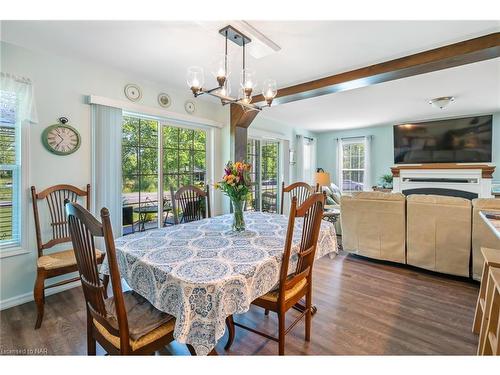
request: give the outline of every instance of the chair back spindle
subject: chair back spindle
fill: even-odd
[[[284,298],[286,291],[290,289],[303,279],[307,278],[309,283],[313,265],[323,214],[326,197],[321,193],[314,193],[299,206],[297,206],[298,197],[293,197],[291,207],[288,226],[282,265],[280,272],[280,298]],[[290,263],[293,235],[295,224],[295,220],[298,216],[303,218],[303,223],[300,243],[298,248],[297,257],[297,264],[292,277],[287,276]]]
[[[116,253],[108,208],[101,208],[101,223],[88,211],[77,203],[67,201],[66,208],[70,233],[74,249],[87,307],[90,316],[103,326],[112,334],[120,337],[120,346],[125,351],[130,350],[128,323]],[[99,277],[95,252],[95,237],[104,237],[114,301],[116,313],[107,311],[104,296],[104,287]],[[107,319],[108,315],[116,316],[117,326],[112,326]]]
[[[33,204],[34,215],[36,236],[38,252],[39,257],[43,255],[43,250],[53,247],[57,244],[69,242],[71,241],[68,225],[64,209],[64,202],[67,200],[71,202],[77,202],[80,197],[86,197],[86,208],[89,209],[90,205],[90,185],[86,185],[86,190],[82,190],[74,186],[65,184],[61,184],[50,187],[40,192],[37,192],[35,186],[31,186],[31,192]],[[45,200],[49,211],[51,231],[51,238],[45,244],[42,239],[42,234],[39,211],[39,201]]]
[[[205,217],[210,218],[211,216],[210,204],[208,184],[205,191],[204,191],[195,186],[188,185],[180,188],[176,193],[172,186],[171,189],[172,203],[173,207],[175,224],[179,224],[181,222],[186,223],[203,219]],[[180,220],[178,210],[182,211],[182,217]]]
[[[283,214],[284,212],[284,193],[289,193],[291,200],[295,196],[297,199],[297,206],[301,205],[313,194],[318,190],[318,187],[315,188],[304,182],[297,182],[285,187],[284,181],[282,183],[281,196],[281,208],[280,213]]]

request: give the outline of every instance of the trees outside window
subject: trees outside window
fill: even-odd
[[[122,172],[123,230],[125,235],[137,230],[152,229],[167,223],[166,217],[171,203],[170,185],[176,190],[181,186],[194,184],[200,186],[205,183],[207,170],[206,159],[206,131],[199,129],[191,129],[172,126],[157,121],[129,116],[124,116],[122,131]],[[162,184],[158,183],[163,178]],[[162,215],[157,214],[162,211]]]

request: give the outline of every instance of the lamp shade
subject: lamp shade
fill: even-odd
[[[326,172],[316,172],[315,175],[315,182],[321,186],[328,186],[330,183],[330,174]]]

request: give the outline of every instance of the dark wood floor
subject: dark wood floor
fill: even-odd
[[[471,333],[471,328],[478,289],[477,284],[407,268],[368,260],[343,254],[332,260],[326,257],[315,263],[315,280],[314,301],[320,311],[313,317],[312,342],[304,342],[304,326],[301,322],[287,335],[286,354],[339,355],[365,355],[370,354],[411,355],[434,354],[472,355],[476,352],[477,336]],[[2,311],[0,317],[0,349],[5,354],[14,354],[16,350],[36,350],[50,354],[86,354],[84,302],[81,288],[75,288],[46,298],[46,316],[41,329],[34,331],[35,307],[33,302]],[[230,351],[224,351],[225,335],[217,347],[218,354],[241,355],[257,355],[277,354],[277,343],[237,328],[235,341]],[[260,308],[252,308],[247,314],[236,316],[236,320],[274,335],[277,333],[277,321],[272,312],[267,318]],[[162,354],[189,354],[184,345],[173,343]],[[292,310],[289,314],[288,321],[292,320],[296,313]]]

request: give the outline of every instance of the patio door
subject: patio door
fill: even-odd
[[[276,140],[260,139],[249,138],[247,145],[247,162],[252,163],[252,172],[251,176],[253,182],[251,192],[247,201],[247,210],[254,210],[268,212],[278,212],[280,205],[280,141]]]
[[[203,189],[207,179],[207,130],[198,128],[182,127],[166,122],[134,115],[125,115],[123,119],[122,132],[122,231],[124,235],[139,231],[156,228],[173,223],[173,214],[171,204],[170,188],[177,190],[180,186],[191,185],[196,185]]]

